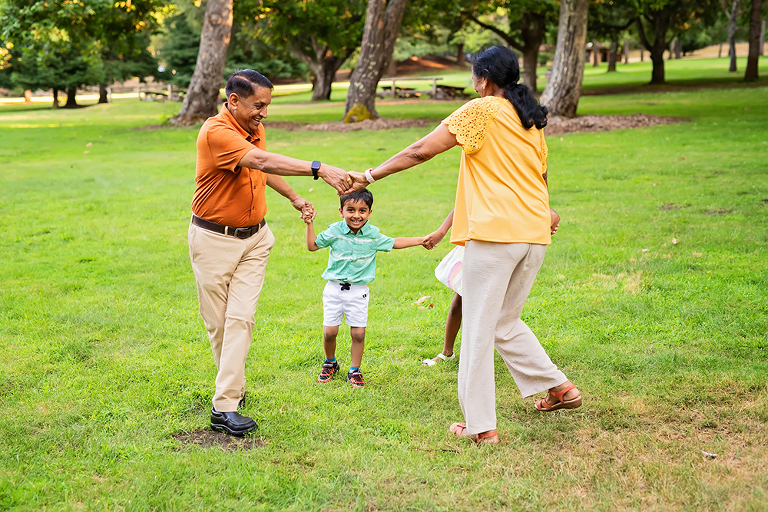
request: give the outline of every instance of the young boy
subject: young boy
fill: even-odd
[[[367,284],[375,278],[376,255],[377,251],[386,251],[422,245],[424,237],[403,237],[393,238],[385,236],[374,226],[367,223],[372,211],[373,197],[370,191],[364,190],[341,196],[339,211],[343,220],[330,225],[327,229],[316,236],[311,216],[302,217],[307,224],[306,238],[308,250],[313,251],[330,246],[328,266],[322,277],[328,281],[323,292],[323,344],[325,360],[317,382],[328,383],[340,368],[335,356],[337,334],[344,315],[350,328],[351,338],[351,366],[346,379],[353,387],[364,387],[364,380],[360,369],[364,347],[365,331],[368,313],[369,291]]]

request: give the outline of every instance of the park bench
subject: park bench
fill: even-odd
[[[442,79],[442,77],[408,77],[406,78],[382,78],[379,83],[384,82],[391,82],[391,86],[382,86],[383,92],[376,95],[380,97],[390,97],[394,98],[401,97],[419,97],[422,95],[427,95],[433,98],[437,97],[437,81]],[[402,82],[404,81],[432,81],[432,86],[431,90],[417,90],[413,88],[405,88],[397,87],[397,82]]]
[[[157,90],[145,89],[141,86],[138,87],[137,93],[139,101],[153,101],[160,100],[164,101],[170,99],[173,101],[183,101],[186,91],[178,88],[169,84],[165,90]]]

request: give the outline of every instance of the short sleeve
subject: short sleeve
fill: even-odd
[[[379,237],[373,241],[373,245],[376,251],[390,252],[393,248],[395,241],[395,239],[379,233]]]
[[[332,243],[333,237],[328,235],[328,229],[320,233],[316,236],[315,243],[319,248],[329,247]]]
[[[542,175],[545,175],[547,172],[547,167],[548,147],[542,130],[540,130],[541,138],[541,150],[542,158],[541,156],[542,164]]]
[[[207,142],[210,152],[212,161],[216,168],[234,172],[240,161],[245,155],[256,147],[241,136],[234,130],[223,126],[219,126],[208,130],[207,137]]]
[[[467,155],[477,152],[482,146],[488,129],[495,119],[505,99],[494,97],[487,97],[473,100],[462,106],[441,122],[448,127],[451,133],[455,135],[458,143]]]

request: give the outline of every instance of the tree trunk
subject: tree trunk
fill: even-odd
[[[466,58],[464,48],[465,47],[464,42],[460,42],[459,44],[458,42],[457,57],[457,66],[464,67],[466,64]]]
[[[640,62],[644,62],[644,50],[642,46],[640,48]]]
[[[589,0],[561,0],[557,41],[551,76],[541,97],[541,103],[547,107],[550,114],[570,117],[575,116],[580,95],[585,63],[585,55],[584,48],[586,43],[587,27],[587,17]]]
[[[364,108],[370,118],[375,119],[379,117],[375,109],[375,95],[377,85],[391,59],[396,39],[399,32],[407,0],[368,0],[364,33],[358,63],[350,76],[350,85],[346,101],[344,118],[345,122],[353,122],[363,120],[366,114],[358,115],[349,115],[353,107],[356,112]]]
[[[722,54],[723,43],[721,42],[720,41],[718,53],[718,58],[721,58]]]
[[[615,37],[611,39],[611,44],[608,59],[608,67],[607,72],[616,72],[616,65],[618,46],[618,41]]]
[[[755,81],[759,79],[758,72],[759,50],[761,22],[760,17],[762,4],[762,0],[752,0],[750,19],[749,42],[749,48],[747,64],[744,81]]]
[[[311,36],[311,43],[314,55],[308,55],[300,50],[300,48],[292,44],[287,45],[290,52],[309,66],[314,75],[312,101],[317,101],[330,100],[332,83],[338,70],[351,53],[351,51],[341,56],[338,56],[329,51],[327,45],[320,45],[317,41],[314,36]]]
[[[675,59],[681,59],[682,57],[682,44],[681,40],[678,38],[674,40],[674,45]]]
[[[58,92],[59,92],[58,88],[53,88],[52,91],[52,95],[53,99],[52,108],[54,109],[58,109],[59,107],[58,96]]]
[[[668,30],[670,19],[669,15],[659,10],[651,20],[654,26],[654,41],[648,41],[643,24],[642,19],[638,17],[636,20],[637,31],[642,45],[649,51],[652,63],[652,76],[650,84],[656,85],[665,83],[664,57],[664,53],[667,49],[666,34]]]
[[[736,25],[736,19],[738,12],[739,0],[734,0],[729,17],[728,32],[729,53],[730,59],[729,72],[736,72],[737,69],[735,43]]]
[[[65,104],[64,108],[77,108],[78,106],[76,102],[76,97],[77,87],[70,87],[66,89],[67,95],[67,100]]]
[[[598,44],[596,40],[592,40],[592,55],[593,67],[598,67],[599,63],[599,58],[597,44]]]
[[[536,74],[538,62],[538,56],[539,54],[538,47],[534,48],[528,48],[528,46],[522,55],[523,59],[523,83],[534,92],[538,92],[537,85]]]
[[[182,108],[178,114],[170,120],[171,124],[177,126],[188,126],[205,120],[209,117],[217,115],[220,104],[220,91],[222,84],[228,46],[230,41],[233,18],[232,9],[234,0],[208,0],[201,34],[200,47],[195,68]]]
[[[106,84],[100,82],[99,87],[99,96],[98,103],[101,104],[107,103],[109,102],[107,92],[107,88]]]
[[[629,63],[629,59],[630,45],[628,41],[625,41],[623,45],[623,56],[624,64],[628,64]]]
[[[537,83],[537,73],[539,49],[546,36],[546,18],[543,14],[525,13],[521,21],[521,31],[522,47],[519,48],[523,56],[523,83],[527,86],[534,92],[538,92]]]
[[[762,56],[764,55],[765,36],[766,28],[766,19],[763,19],[761,25],[760,32],[759,51],[759,55]]]

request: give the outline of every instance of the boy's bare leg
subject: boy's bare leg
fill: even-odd
[[[323,347],[326,359],[331,360],[335,358],[336,343],[339,327],[340,326],[323,326]]]
[[[350,365],[353,367],[360,367],[364,350],[365,332],[365,327],[351,327],[350,332],[352,341],[351,346],[351,361]],[[334,347],[335,349],[335,342]]]

